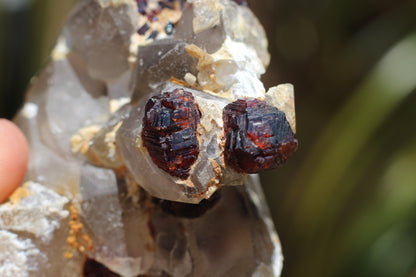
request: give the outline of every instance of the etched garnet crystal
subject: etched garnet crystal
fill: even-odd
[[[255,99],[241,99],[227,105],[224,109],[223,115],[225,134],[225,146],[224,155],[226,164],[239,172],[252,173],[257,173],[266,170],[273,169],[283,164],[291,154],[296,151],[298,143],[296,137],[289,124],[283,112],[261,100]]]
[[[149,99],[145,107],[145,114],[143,120],[143,127],[142,136],[143,144],[147,149],[153,161],[158,167],[172,175],[185,180],[189,175],[190,169],[199,156],[199,145],[196,132],[200,119],[200,113],[194,99],[192,94],[181,89],[177,89],[171,92],[165,92]]]

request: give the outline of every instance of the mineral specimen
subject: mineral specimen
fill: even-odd
[[[0,276],[121,276],[125,277],[146,276],[202,276],[280,276],[282,261],[281,248],[266,206],[257,176],[247,174],[274,167],[283,163],[296,148],[293,86],[285,84],[266,90],[259,79],[270,60],[264,30],[244,1],[224,0],[142,0],[81,0],[72,13],[54,50],[49,64],[32,84],[24,105],[15,120],[27,136],[31,150],[26,182],[0,209],[1,243],[0,260]]]
[[[238,100],[226,106],[223,114],[225,134],[226,139],[224,152],[226,164],[240,172],[251,173],[257,173],[266,170],[275,168],[283,164],[288,158],[292,154],[296,151],[298,143],[296,138],[283,112],[261,100],[255,99],[246,99],[242,100]]]
[[[146,103],[142,134],[143,144],[147,149],[154,163],[160,168],[174,176],[185,179],[189,176],[190,167],[195,163],[199,154],[199,145],[196,132],[200,119],[200,113],[195,103],[195,100],[192,94],[181,89],[177,89],[172,92],[166,92],[152,98]]]

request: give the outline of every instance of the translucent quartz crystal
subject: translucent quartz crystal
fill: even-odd
[[[138,203],[133,203],[123,191],[125,184],[119,182],[119,201],[112,197],[113,193],[104,194],[85,204],[89,211],[101,210],[101,216],[86,211],[86,220],[91,222],[89,228],[95,227],[92,232],[93,238],[97,245],[89,257],[106,265],[109,270],[124,276],[135,276],[149,272],[153,276],[163,276],[163,272],[173,276],[254,276],[255,272],[265,270],[266,274],[256,276],[275,276],[271,264],[279,271],[281,266],[280,248],[270,220],[263,221],[268,216],[267,211],[256,205],[263,205],[264,198],[258,191],[257,178],[249,178],[245,186],[227,187],[217,193],[214,205],[207,207],[205,212],[198,211],[196,215],[188,214],[195,211],[192,204],[177,204],[172,207],[166,204],[166,200],[150,199],[143,194]],[[106,175],[105,170],[95,169]],[[112,248],[103,247],[103,242]]]
[[[285,84],[266,90],[259,79],[270,61],[264,29],[244,1],[222,0],[195,0],[189,3],[183,0],[81,0],[69,18],[46,67],[32,83],[24,105],[15,120],[27,136],[31,151],[29,166],[25,182],[0,209],[0,276],[8,277],[23,276],[175,276],[217,277],[222,276],[280,276],[283,261],[280,244],[269,215],[258,177],[244,172],[258,172],[254,165],[239,171],[225,162],[227,124],[223,120],[224,108],[231,103],[249,97],[265,103],[257,113],[277,111],[288,133],[295,139],[295,120],[293,86]],[[268,130],[267,122],[255,121],[257,130]]]
[[[69,45],[82,56],[91,77],[103,80],[117,78],[130,67],[126,58],[129,54],[130,38],[131,34],[137,29],[138,19],[138,15],[135,11],[136,7],[133,1],[119,1],[121,4],[114,4],[110,1],[84,1],[80,1],[70,17],[66,28]]]

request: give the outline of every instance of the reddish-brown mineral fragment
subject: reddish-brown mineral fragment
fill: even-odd
[[[111,271],[106,267],[102,264],[92,259],[87,258],[84,265],[83,270],[83,277],[119,277],[121,276]]]
[[[143,144],[147,149],[153,161],[158,167],[172,175],[180,178],[185,179],[189,176],[190,168],[197,159],[199,154],[199,144],[196,131],[200,120],[200,113],[192,94],[181,89],[177,89],[172,92],[165,92],[160,95],[150,98],[145,107],[145,114],[143,120],[143,127],[142,136]]]
[[[283,164],[291,154],[296,151],[298,143],[296,137],[289,124],[284,113],[264,101],[256,99],[241,99],[227,105],[224,109],[223,116],[226,142],[225,145],[224,155],[226,164],[239,172],[252,173],[257,173],[266,170],[275,168]]]

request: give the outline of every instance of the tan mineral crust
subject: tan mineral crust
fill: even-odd
[[[237,99],[257,98],[285,113],[292,130],[296,129],[293,86],[289,84],[279,85],[266,91],[260,79],[270,60],[265,33],[258,20],[248,7],[229,0],[158,1],[152,0],[81,0],[74,8],[52,53],[49,63],[31,84],[25,103],[15,120],[27,137],[30,145],[30,160],[25,182],[6,203],[0,205],[0,277],[47,276],[146,276],[201,277],[242,276],[265,277],[280,276],[283,260],[279,240],[273,226],[257,175],[249,175],[233,170],[224,159],[224,132],[223,109]],[[197,108],[200,119],[193,135],[184,126],[154,129],[170,141],[161,143],[161,157],[176,147],[179,154],[171,166],[179,166],[188,155],[191,140],[198,147],[197,156],[186,177],[175,177],[156,163],[143,142],[142,132],[146,106],[152,97],[179,89],[191,93]],[[189,108],[180,106],[169,116],[179,116]],[[160,124],[164,124],[167,115],[160,112]]]

